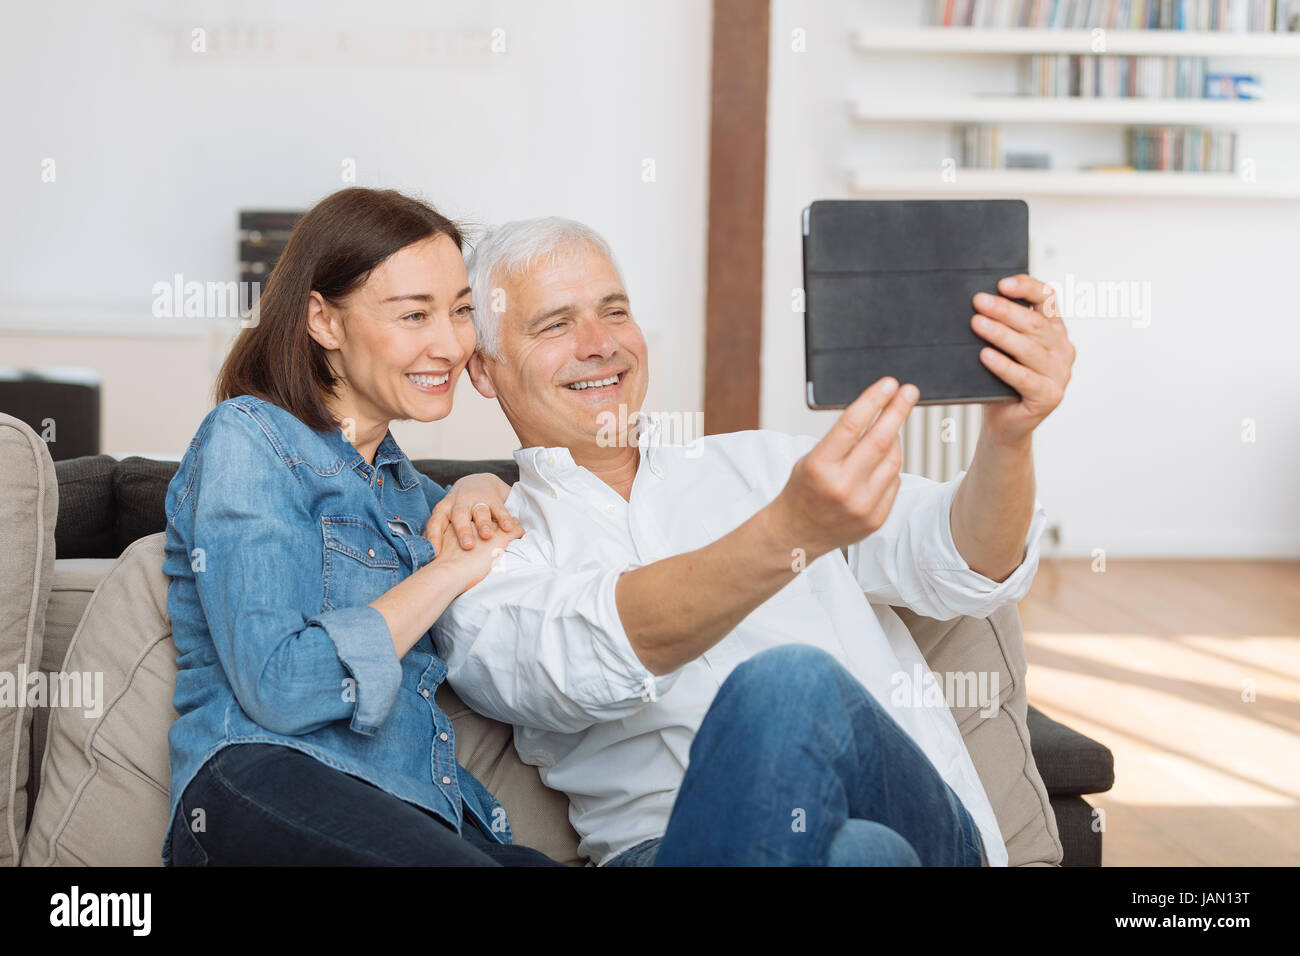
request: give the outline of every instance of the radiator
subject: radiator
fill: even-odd
[[[903,454],[902,471],[918,475],[942,482],[950,480],[969,466],[974,454],[982,422],[982,405],[975,403],[967,404],[916,406],[911,411],[900,435]]]

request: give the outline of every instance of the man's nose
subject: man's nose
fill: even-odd
[[[579,318],[575,345],[577,353],[575,357],[582,359],[593,357],[607,357],[617,351],[618,344],[602,321],[598,317]]]

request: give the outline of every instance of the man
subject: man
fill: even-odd
[[[635,433],[648,379],[646,347],[613,256],[603,239],[577,222],[545,218],[508,224],[483,239],[469,264],[479,346],[467,369],[478,391],[497,400],[523,446],[515,454],[521,476],[506,503],[525,529],[483,581],[456,600],[434,628],[453,688],[477,711],[514,724],[516,748],[550,786],[568,794],[581,852],[599,864],[847,864],[1006,865],[1006,849],[990,804],[948,707],[892,703],[897,675],[929,671],[892,603],[938,619],[986,614],[1028,592],[1046,514],[1034,499],[1031,432],[1060,401],[1074,355],[1045,285],[1025,275],[1002,281],[1000,291],[1035,304],[1031,310],[1000,296],[976,296],[976,331],[1015,358],[986,350],[987,366],[1021,393],[1021,402],[989,406],[971,469],[946,484],[900,473],[899,431],[917,397],[916,387],[884,379],[863,392],[821,441],[759,430],[702,438],[688,446],[664,444],[652,423]]]

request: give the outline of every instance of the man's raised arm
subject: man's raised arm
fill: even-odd
[[[844,411],[829,433],[795,465],[787,484],[777,498],[729,534],[708,546],[622,573],[615,590],[618,615],[633,651],[651,674],[669,674],[716,645],[751,612],[792,580],[796,572],[796,551],[802,550],[802,566],[837,548],[860,541],[885,524],[900,484],[901,450],[899,432],[919,394],[914,385],[899,386],[893,378],[884,378],[872,385]]]

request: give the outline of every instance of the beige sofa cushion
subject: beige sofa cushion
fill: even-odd
[[[21,853],[29,806],[26,787],[29,776],[32,709],[27,706],[27,675],[39,670],[47,606],[55,556],[54,535],[58,503],[58,488],[52,458],[44,443],[29,426],[12,416],[0,413],[0,486],[4,508],[0,515],[0,682],[0,774],[4,779],[0,800],[0,865],[15,866]]]
[[[93,592],[116,560],[107,558],[56,559],[46,612],[40,669],[47,674],[60,671],[72,638]],[[49,720],[49,708],[41,706],[33,709],[31,734],[32,746],[31,773],[27,784],[28,806],[34,807],[39,791],[41,766]]]
[[[172,704],[176,656],[166,612],[167,579],[162,570],[164,533],[136,540],[116,562],[93,595],[62,664],[64,673],[103,672],[103,712],[92,716],[77,708],[53,708],[42,770],[42,785],[34,811],[23,865],[161,865],[160,851],[168,816],[169,765],[166,733],[176,716]],[[472,713],[447,689],[438,697],[456,728],[459,761],[496,794],[508,812],[517,842],[538,848],[559,861],[576,862],[577,837],[567,823],[567,798],[544,787],[535,768],[523,764],[514,753],[509,728]]]
[[[977,701],[951,709],[992,806],[1007,847],[1009,866],[1061,864],[1062,845],[1046,789],[1032,757],[1027,727],[1026,658],[1018,610],[1014,604],[1001,607],[987,618],[961,617],[947,621],[929,619],[900,606],[893,609],[907,626],[931,669],[944,685],[944,674],[997,673],[1000,706],[996,715],[985,718]]]

